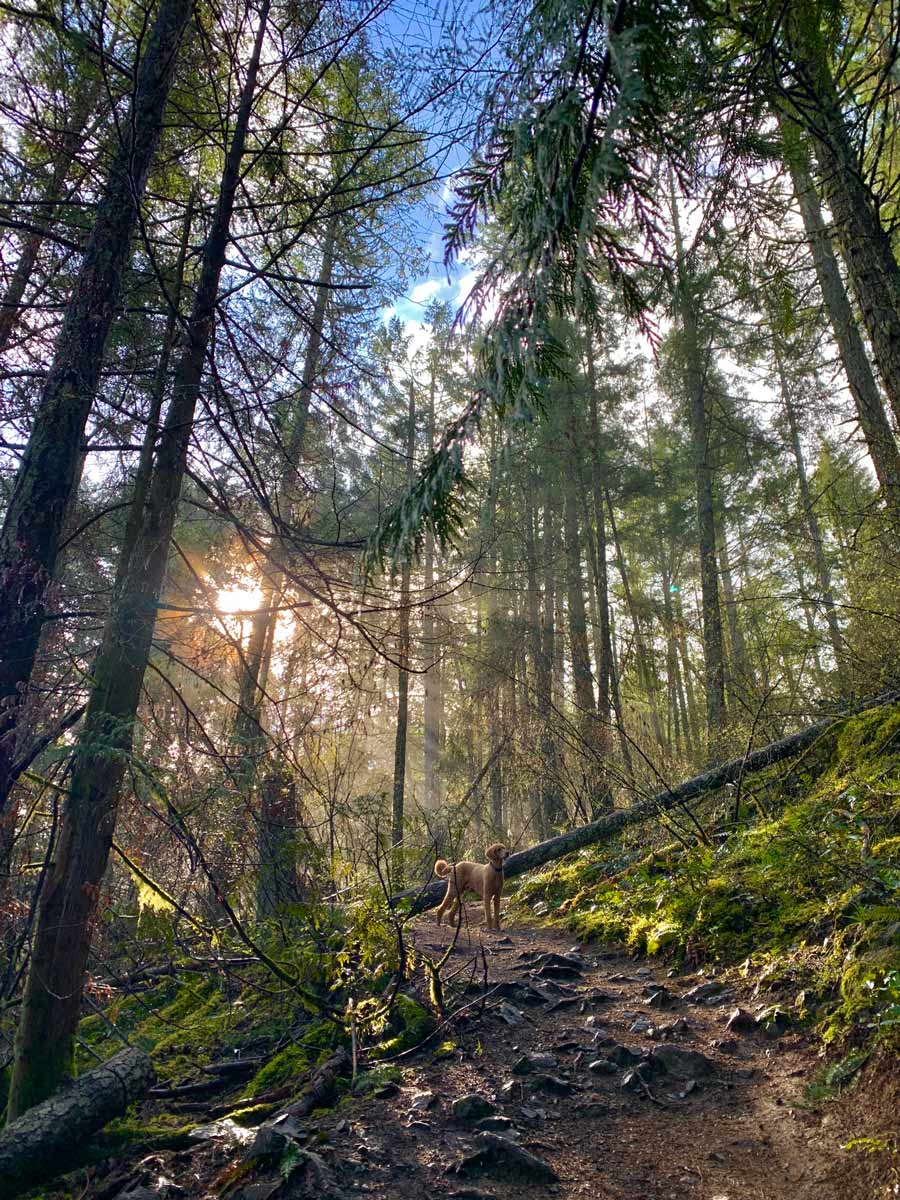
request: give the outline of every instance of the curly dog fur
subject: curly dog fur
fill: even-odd
[[[487,863],[481,864],[464,860],[453,864],[439,858],[435,864],[435,872],[439,877],[448,879],[447,891],[437,911],[437,924],[440,924],[446,910],[450,923],[456,918],[462,896],[467,890],[475,893],[483,900],[486,928],[499,929],[499,908],[504,879],[504,862],[511,852],[503,845],[497,842],[486,850]]]

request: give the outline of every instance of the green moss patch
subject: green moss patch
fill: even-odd
[[[622,943],[634,951],[740,967],[747,978],[761,978],[796,1019],[811,1021],[827,1041],[853,1035],[900,1043],[900,792],[900,704],[869,711],[845,722],[800,760],[745,782],[744,823],[703,844],[652,851],[660,831],[632,831],[632,841],[585,849],[522,881],[516,903],[531,905],[542,899],[549,907],[549,919],[566,926],[580,938]],[[715,800],[698,812],[709,834],[715,832]]]
[[[432,1014],[410,996],[400,993],[396,998],[387,1025],[387,1031],[390,1035],[378,1043],[371,1051],[374,1058],[388,1058],[412,1049],[425,1040],[436,1029],[436,1023]]]

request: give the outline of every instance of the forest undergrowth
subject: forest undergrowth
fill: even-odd
[[[761,1000],[763,1023],[801,1025],[813,1031],[827,1050],[820,1083],[810,1091],[827,1095],[853,1078],[878,1049],[892,1057],[900,1045],[900,914],[896,901],[900,870],[900,706],[890,705],[848,719],[820,739],[800,760],[761,775],[687,815],[683,810],[652,828],[631,831],[614,850],[587,848],[524,880],[517,892],[517,906],[549,922],[562,924],[580,938],[623,943],[629,949],[730,975]]]
[[[740,787],[624,835],[616,844],[578,851],[513,885],[512,913],[530,923],[561,926],[587,945],[617,946],[671,966],[731,981],[773,1035],[805,1029],[821,1046],[822,1068],[805,1087],[810,1105],[826,1103],[862,1079],[881,1086],[894,1064],[900,1028],[900,924],[895,898],[900,871],[900,706],[891,704],[845,720],[794,763],[743,780]],[[177,914],[147,906],[140,917],[140,939],[157,945],[155,961],[118,962],[103,984],[95,975],[77,1037],[79,1073],[128,1045],[151,1055],[159,1081],[153,1095],[163,1111],[132,1113],[112,1123],[80,1156],[80,1165],[189,1146],[210,1119],[252,1130],[280,1111],[304,1081],[341,1046],[354,1056],[352,1069],[333,1097],[380,1094],[395,1084],[411,1053],[453,1054],[453,1017],[486,985],[470,971],[463,978],[414,942],[403,914],[394,915],[374,891],[354,904],[308,906],[290,936],[285,926],[265,944],[267,962],[237,952],[224,929],[207,945],[189,945],[178,933]],[[870,1159],[893,1159],[897,1148],[881,1137],[860,1136],[850,1141]],[[854,1100],[861,1122],[866,1103]]]

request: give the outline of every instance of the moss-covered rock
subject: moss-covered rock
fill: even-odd
[[[436,1023],[432,1014],[410,996],[399,993],[395,1000],[387,1026],[387,1032],[394,1035],[381,1040],[371,1051],[375,1058],[388,1058],[413,1048],[423,1042],[436,1027]]]

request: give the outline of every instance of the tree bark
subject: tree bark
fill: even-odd
[[[69,795],[64,808],[56,857],[42,894],[32,954],[17,1032],[8,1110],[11,1119],[48,1097],[71,1073],[74,1038],[80,1013],[83,980],[101,883],[113,837],[120,786],[132,748],[135,721],[153,633],[213,319],[256,84],[270,1],[263,0],[255,43],[249,63],[216,206],[204,252],[197,289],[158,451],[142,527],[110,610],[93,673],[93,683],[84,726],[74,754]]]
[[[890,234],[881,222],[879,204],[866,181],[851,140],[820,27],[817,6],[808,0],[790,5],[786,28],[790,68],[797,82],[779,103],[789,106],[790,115],[811,137],[825,196],[833,217],[836,234],[849,273],[872,350],[896,421],[900,424],[900,269],[893,251]]]
[[[163,0],[137,73],[131,113],[122,123],[125,136],[111,170],[67,309],[24,456],[17,474],[0,535],[0,811],[4,808],[12,783],[11,768],[16,756],[16,727],[34,665],[44,615],[47,592],[54,576],[61,532],[78,477],[85,426],[99,380],[104,348],[115,315],[141,199],[158,141],[182,36],[192,9],[192,0]]]
[[[411,564],[407,558],[401,569],[400,605],[398,643],[398,708],[395,740],[392,818],[393,878],[403,881],[403,862],[402,845],[404,834],[405,783],[407,762],[408,707],[410,642],[410,602]],[[415,393],[413,383],[409,384],[406,449],[406,486],[411,488],[414,475],[415,437]]]
[[[896,528],[900,531],[900,455],[845,288],[836,256],[823,217],[798,131],[782,115],[780,122],[785,153],[809,243],[820,289],[863,434],[890,516]]]
[[[128,1048],[77,1079],[71,1087],[34,1107],[25,1115],[9,1123],[0,1135],[0,1194],[9,1199],[33,1188],[72,1166],[85,1142],[112,1119],[125,1113],[130,1104],[144,1095],[155,1083],[155,1072],[148,1056],[136,1048]]]
[[[725,721],[725,674],[723,628],[719,595],[713,474],[709,451],[710,420],[706,395],[706,370],[702,359],[699,335],[699,315],[693,281],[687,269],[673,180],[670,173],[671,202],[677,254],[675,300],[682,327],[684,370],[695,480],[699,556],[700,560],[708,750],[713,760],[719,754]]]

